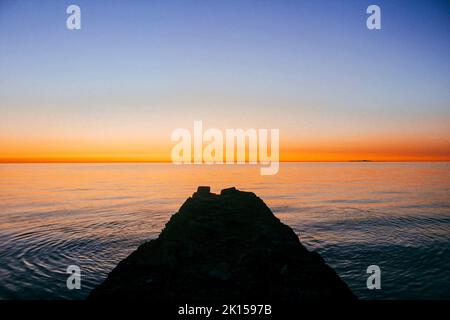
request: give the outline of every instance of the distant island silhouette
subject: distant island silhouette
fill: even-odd
[[[233,188],[221,190],[220,195],[211,193],[209,187],[198,187],[197,191],[181,207],[171,218],[157,239],[146,242],[117,265],[104,281],[91,292],[89,299],[128,299],[160,301],[186,301],[215,300],[240,301],[244,300],[273,301],[312,300],[330,299],[351,300],[356,298],[347,286],[317,253],[308,251],[300,242],[298,237],[290,227],[280,222],[262,200],[251,192],[243,192]]]

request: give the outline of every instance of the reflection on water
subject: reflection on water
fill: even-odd
[[[210,185],[215,192],[230,186],[255,192],[269,205],[277,216],[293,228],[307,247],[320,253],[360,298],[450,298],[450,167],[448,163],[292,163],[281,165],[279,174],[274,176],[260,176],[258,166],[176,166],[169,164],[34,164],[0,165],[0,298],[7,299],[61,298],[66,299],[84,299],[91,289],[102,280],[113,267],[145,240],[156,237],[169,218],[198,185]],[[372,264],[379,265],[382,271],[382,291],[366,290],[366,267]],[[82,272],[82,289],[69,291],[66,287],[66,267],[71,264],[80,265]]]

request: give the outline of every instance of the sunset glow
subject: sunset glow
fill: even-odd
[[[447,15],[439,6],[422,10],[420,4],[408,7],[389,1],[385,2],[384,29],[377,31],[368,31],[364,22],[365,8],[349,4],[317,2],[254,6],[250,4],[221,2],[215,8],[198,1],[189,1],[177,10],[161,1],[124,7],[112,6],[105,13],[102,5],[82,0],[78,4],[86,10],[82,30],[68,31],[65,26],[65,3],[54,5],[49,3],[22,5],[9,0],[0,4],[0,47],[7,48],[0,57],[0,162],[170,162],[171,132],[177,128],[192,128],[193,121],[200,120],[209,128],[276,128],[280,130],[280,161],[450,161],[450,105],[448,59],[450,52]],[[426,10],[428,18],[418,18]]]

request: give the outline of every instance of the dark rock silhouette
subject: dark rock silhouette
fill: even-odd
[[[106,280],[91,292],[89,299],[106,299],[110,298],[189,301],[196,300],[216,300],[239,301],[257,299],[261,301],[318,299],[356,299],[348,287],[317,253],[309,252],[301,243],[292,229],[279,221],[261,199],[251,192],[244,192],[231,188],[222,190],[220,195],[210,193],[210,187],[199,187],[192,197],[187,199],[176,214],[172,216],[158,238],[143,244],[119,264],[109,275]]]

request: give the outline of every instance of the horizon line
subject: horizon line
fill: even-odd
[[[130,160],[130,161],[119,160],[115,161],[114,160],[102,161],[88,160],[84,161],[82,160],[78,161],[50,160],[40,160],[18,161],[6,161],[0,160],[0,165],[3,164],[118,164],[122,163],[124,164],[128,163],[130,164],[137,163],[160,164],[173,164],[173,161]],[[450,162],[450,159],[424,160],[372,160],[368,160],[362,159],[364,160],[287,160],[277,161],[280,163],[372,163],[401,163],[424,162]],[[234,162],[232,163],[215,163],[225,165],[230,164],[249,165],[249,162],[239,163]],[[183,165],[201,165],[206,163],[186,163]],[[255,163],[251,165],[257,165],[261,163]]]

